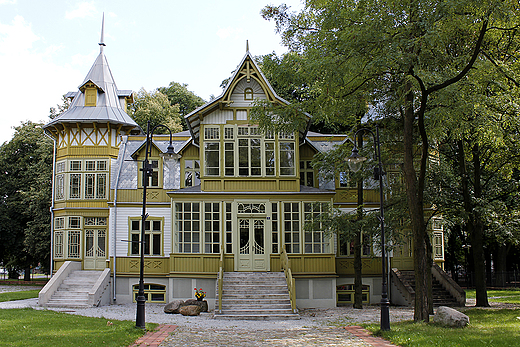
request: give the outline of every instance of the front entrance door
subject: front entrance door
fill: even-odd
[[[102,229],[90,229],[85,231],[85,245],[84,270],[102,270],[106,268],[106,230]]]
[[[263,218],[239,218],[238,221],[239,244],[238,265],[238,271],[269,271],[269,259],[268,244],[266,236],[266,229],[265,224],[266,220]]]

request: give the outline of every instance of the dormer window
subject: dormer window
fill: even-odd
[[[253,100],[253,89],[251,88],[246,88],[244,91],[244,100]]]
[[[97,87],[92,83],[88,83],[85,87],[85,106],[94,107],[96,106],[97,102]]]

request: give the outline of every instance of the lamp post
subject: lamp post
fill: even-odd
[[[381,156],[379,134],[379,128],[376,124],[376,134],[367,128],[362,128],[356,131],[354,138],[354,147],[352,151],[351,156],[347,159],[350,169],[355,172],[359,171],[361,169],[362,163],[368,158],[360,156],[357,148],[356,141],[357,135],[363,132],[367,132],[371,134],[374,140],[374,147],[376,159],[378,160],[378,164],[374,169],[374,179],[379,180],[380,196],[380,217],[379,215],[381,234],[382,272],[382,282],[381,309],[380,328],[384,331],[390,330],[389,311],[389,304],[387,287],[386,268],[385,232],[384,219],[384,209],[383,178],[385,174],[383,170]]]
[[[167,129],[170,134],[170,140],[169,145],[165,154],[168,155],[175,155],[174,148],[172,144],[172,132],[166,125],[156,125],[150,132],[150,121],[148,121],[147,126],[145,149],[145,158],[143,162],[143,179],[142,183],[143,187],[143,195],[141,227],[140,248],[140,274],[138,295],[136,299],[137,304],[136,319],[136,327],[138,328],[145,329],[145,305],[146,299],[144,295],[144,263],[145,241],[145,222],[148,216],[146,213],[146,197],[149,180],[153,173],[152,165],[149,162],[148,158],[151,153],[151,144],[153,133],[157,128],[162,127]]]

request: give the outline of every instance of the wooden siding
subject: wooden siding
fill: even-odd
[[[212,179],[207,178],[202,180],[202,187],[203,191],[237,191],[264,192],[275,191],[298,192],[300,191],[300,185],[299,180],[294,178],[288,179],[274,179],[264,178],[254,179],[248,178],[244,179],[240,178]]]
[[[118,203],[127,202],[134,202],[137,204],[142,204],[143,196],[143,189],[141,188],[139,189],[118,189],[118,195],[117,200]],[[147,203],[170,203],[170,199],[167,194],[166,190],[158,188],[147,188]],[[111,190],[112,195],[114,190]]]
[[[172,254],[170,257],[170,274],[188,274],[192,273],[205,274],[216,274],[219,270],[219,266],[220,254]],[[224,260],[224,271],[233,271],[234,265],[234,255],[225,255]]]
[[[290,266],[294,275],[311,275],[315,274],[326,275],[333,275],[336,273],[335,258],[334,254],[289,254]],[[281,271],[281,267],[280,254],[273,255],[272,253],[270,260],[270,271],[273,272]]]
[[[400,270],[413,270],[414,268],[414,262],[413,257],[400,257],[398,258],[394,257],[392,258],[391,259],[391,268],[396,268]]]
[[[161,275],[166,276],[168,273],[169,258],[165,257],[145,257],[144,266],[144,275]],[[117,257],[116,262],[116,267],[117,275],[130,274],[134,275],[139,274],[140,270],[140,257]],[[112,257],[110,263],[110,268],[113,268]]]
[[[362,275],[376,275],[381,274],[382,269],[381,264],[381,258],[362,258]],[[336,270],[338,275],[354,275],[354,258],[336,258]]]

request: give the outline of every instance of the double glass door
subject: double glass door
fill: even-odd
[[[269,271],[269,259],[268,244],[266,234],[266,218],[238,218],[238,238],[239,242],[238,259],[238,271]]]
[[[101,270],[105,269],[106,265],[106,229],[86,229],[85,232],[85,246],[84,269],[87,270]]]

